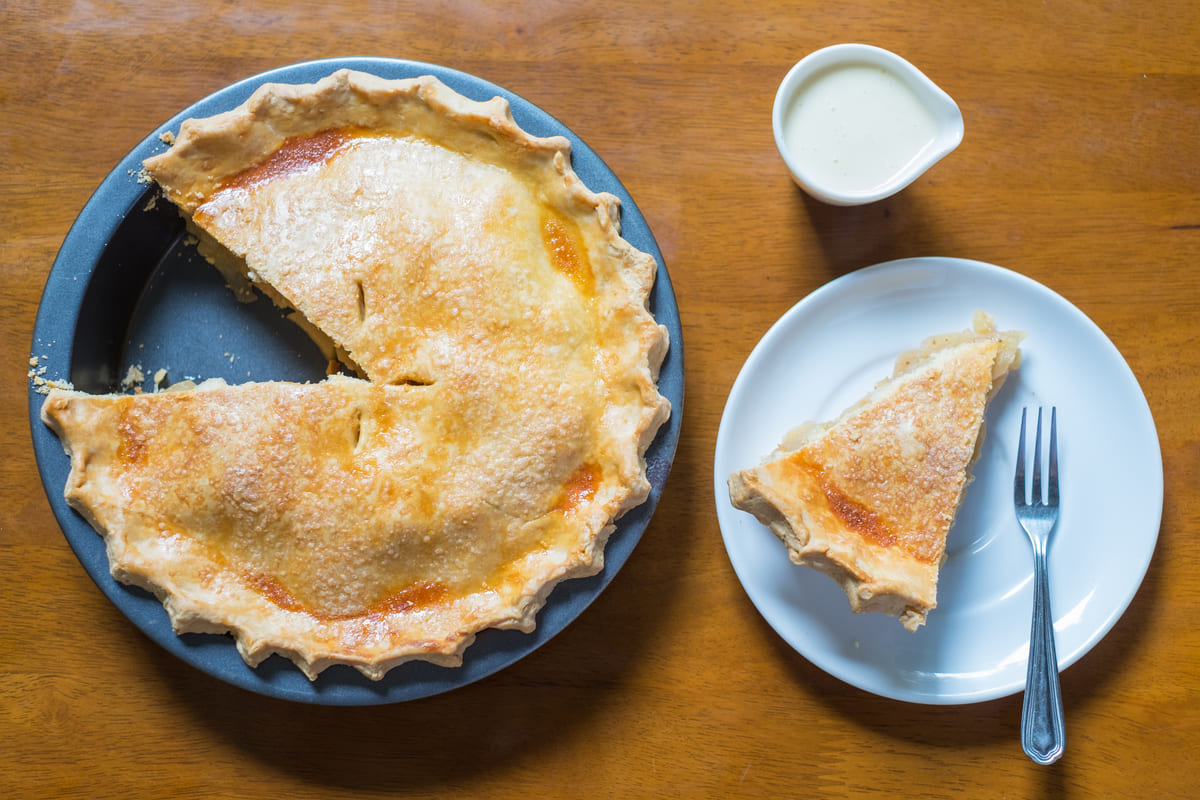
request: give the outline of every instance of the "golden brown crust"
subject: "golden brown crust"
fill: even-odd
[[[482,626],[532,629],[541,587],[599,569],[607,522],[592,505],[619,490],[606,482],[599,465],[531,451],[517,470],[513,448],[502,430],[472,436],[472,445],[515,467],[490,473],[491,483],[463,479],[470,456],[451,450],[464,439],[453,409],[438,387],[392,387],[336,376],[318,384],[268,383],[205,387],[161,394],[95,396],[55,390],[43,405],[43,417],[71,447],[72,469],[66,499],[105,534],[113,576],[157,592],[180,632],[234,630],[245,659],[254,665],[273,652],[283,653],[313,675],[328,663],[353,663],[373,678],[412,657],[451,665]],[[584,456],[588,448],[581,435],[561,445]],[[583,490],[565,491],[582,472],[592,475]]]
[[[830,424],[809,424],[790,435],[765,464],[730,475],[729,484],[732,504],[755,515],[786,544],[792,561],[827,573],[843,587],[855,612],[879,611],[898,617],[907,629],[915,630],[936,605],[936,586],[948,534],[970,478],[969,469],[977,454],[987,402],[1017,362],[1019,334],[995,332],[988,317],[976,317],[976,330],[933,338],[898,359],[896,373]]]
[[[316,385],[261,383],[142,396],[91,396],[76,392],[52,392],[42,411],[73,457],[67,499],[106,537],[113,575],[157,592],[179,631],[231,631],[251,665],[277,651],[312,677],[332,663],[349,663],[374,679],[411,658],[456,665],[477,631],[489,627],[532,629],[536,613],[557,581],[598,571],[614,520],[649,494],[643,455],[670,408],[654,384],[668,341],[646,309],[656,263],[620,238],[617,199],[587,190],[570,168],[567,139],[531,137],[514,124],[505,101],[471,102],[431,78],[394,82],[343,70],[309,87],[266,85],[237,110],[184,125],[171,150],[146,162],[147,169],[205,239],[209,254],[300,314],[307,329],[368,380],[336,376]]]
[[[186,120],[168,152],[145,160],[146,169],[178,208],[189,214],[233,178],[252,168],[290,141],[328,131],[351,128],[383,134],[419,135],[457,152],[488,152],[518,159],[523,152],[538,161],[544,152],[570,147],[564,138],[533,138],[514,123],[507,100],[497,97],[482,103],[461,96],[431,76],[402,80],[389,80],[365,73],[342,69],[314,84],[266,84],[260,87],[238,108],[206,118]]]

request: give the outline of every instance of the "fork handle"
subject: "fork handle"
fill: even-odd
[[[1044,548],[1037,548],[1035,552],[1034,607],[1031,631],[1027,681],[1022,710],[1022,745],[1025,753],[1038,764],[1049,764],[1059,759],[1065,749],[1065,729],[1052,617],[1049,599],[1049,583],[1047,573],[1047,560]]]

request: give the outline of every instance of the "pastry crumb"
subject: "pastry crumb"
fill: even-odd
[[[174,133],[168,130],[163,132],[159,135],[160,141],[169,146],[174,144],[175,138]]]
[[[145,376],[143,371],[140,365],[130,365],[126,374],[120,385],[124,389],[129,389],[144,382]]]
[[[74,387],[69,381],[65,381],[54,379],[46,379],[37,375],[34,379],[35,390],[38,394],[47,395],[53,390],[58,389],[66,391],[73,391]]]
[[[166,368],[160,368],[155,372],[154,381],[155,391],[160,391],[167,383],[168,374]]]
[[[44,356],[31,356],[29,360],[29,368],[27,372],[27,376],[35,388],[36,391],[41,394],[46,394],[53,388],[55,388],[56,382],[45,378],[48,368],[46,365],[41,363]],[[70,388],[68,384],[66,388]]]

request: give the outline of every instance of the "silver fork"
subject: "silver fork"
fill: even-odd
[[[1030,539],[1034,556],[1034,602],[1026,686],[1022,711],[1022,744],[1024,752],[1038,764],[1049,764],[1059,759],[1065,748],[1064,716],[1061,696],[1047,573],[1047,550],[1049,537],[1058,517],[1059,499],[1057,452],[1056,409],[1052,407],[1049,442],[1046,499],[1042,501],[1042,411],[1039,407],[1034,449],[1031,500],[1026,501],[1025,434],[1027,409],[1023,409],[1014,483],[1014,503],[1017,518]]]

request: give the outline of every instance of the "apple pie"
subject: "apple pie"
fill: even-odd
[[[647,310],[657,262],[620,237],[618,198],[587,189],[572,169],[568,139],[533,137],[517,125],[505,100],[471,101],[431,77],[396,81],[344,70],[311,85],[266,84],[232,112],[184,122],[169,151],[146,160],[145,170],[184,215],[202,250],[243,299],[256,290],[285,308],[347,373],[313,383],[262,382],[229,386],[218,380],[151,394],[94,395],[56,389],[41,410],[72,458],[66,498],[104,537],[113,576],[156,592],[178,632],[231,632],[249,665],[281,653],[312,678],[332,664],[349,664],[375,680],[409,659],[456,666],[477,633],[486,628],[534,629],[536,614],[557,582],[598,572],[615,520],[649,496],[644,453],[671,410],[655,384],[668,336]]]
[[[1020,332],[998,332],[989,316],[977,312],[972,330],[928,338],[918,349],[900,355],[892,376],[878,384],[868,395],[830,423],[807,423],[791,431],[763,464],[733,473],[728,480],[731,504],[754,515],[785,544],[791,562],[825,572],[843,588],[855,613],[878,611],[897,617],[906,629],[916,631],[936,604],[937,582],[949,534],[981,445],[986,405],[1019,361]]]

